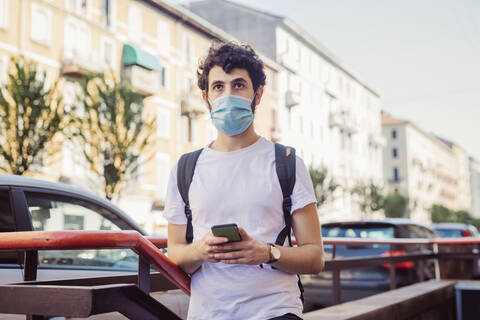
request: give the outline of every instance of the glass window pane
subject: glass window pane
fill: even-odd
[[[32,219],[34,230],[39,231],[84,230],[110,230],[114,231],[132,229],[129,225],[107,209],[86,201],[64,197],[38,193],[26,193],[27,202]],[[105,249],[99,250],[72,250],[50,251],[39,251],[39,258],[40,264],[53,265],[60,265],[98,267],[105,267],[117,269],[130,269],[135,270],[138,266],[138,260],[137,255],[130,250],[126,249],[119,249],[115,250]]]
[[[0,190],[0,232],[11,232],[15,231],[14,219],[10,203],[9,194],[7,190]],[[0,264],[17,264],[17,256],[15,251],[9,252],[4,251],[0,251]]]

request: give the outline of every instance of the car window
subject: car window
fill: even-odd
[[[358,226],[351,226],[347,227],[343,226],[341,227],[322,227],[322,235],[326,237],[337,237],[360,238],[365,238],[382,240],[383,239],[390,239],[394,237],[394,231],[393,227],[380,227]]]
[[[11,208],[9,195],[8,190],[0,190],[0,232],[11,232],[15,231],[15,227],[13,214]],[[0,251],[0,264],[17,264],[17,255],[15,251]]]
[[[105,208],[89,202],[82,200],[48,194],[28,192],[26,196],[34,230],[41,231],[82,230],[121,230],[132,229],[129,225],[118,216]],[[138,256],[129,249],[103,249],[100,250],[39,251],[39,263],[45,265],[60,265],[102,268],[134,269],[138,268]]]
[[[435,230],[440,237],[445,238],[454,238],[461,237],[463,236],[462,231],[464,230],[460,229],[435,229]]]
[[[426,230],[424,230],[418,226],[414,225],[409,225],[408,228],[409,234],[409,238],[430,238],[431,236],[424,231]]]

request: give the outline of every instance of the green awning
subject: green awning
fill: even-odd
[[[122,58],[122,63],[127,66],[132,65],[137,65],[145,68],[151,70],[161,70],[161,67],[157,57],[135,46],[128,44],[123,45]]]

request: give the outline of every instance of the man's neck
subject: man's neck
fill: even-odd
[[[239,150],[249,146],[256,142],[260,138],[257,134],[254,129],[253,122],[248,129],[244,132],[238,135],[233,136],[229,136],[218,132],[218,138],[212,143],[210,147],[216,151],[225,152],[229,152]]]

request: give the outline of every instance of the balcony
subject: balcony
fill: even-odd
[[[158,91],[160,87],[159,82],[160,80],[158,72],[154,70],[149,70],[144,68],[137,65],[131,65],[129,66],[125,66],[123,73],[123,79],[129,82],[133,89],[142,95],[147,96],[154,95],[156,91]]]
[[[342,117],[340,113],[334,112],[331,111],[329,115],[329,122],[330,128],[337,127],[342,129],[343,123]]]
[[[105,70],[104,63],[103,65],[97,55],[92,52],[86,53],[76,49],[69,49],[65,48],[63,52],[62,67],[61,71],[63,75],[68,77],[75,78],[79,78],[84,76],[90,73],[100,73]]]
[[[289,109],[300,104],[300,95],[296,92],[291,90],[287,90],[285,98],[286,106]]]
[[[198,94],[196,94],[194,90],[191,90],[182,92],[181,101],[181,112],[182,116],[186,116],[193,119],[207,113],[208,109],[203,100]]]
[[[329,122],[330,128],[338,127],[341,130],[345,133],[350,135],[358,132],[358,123],[356,119],[348,112],[344,111],[339,111],[341,112],[330,112],[329,117]]]

